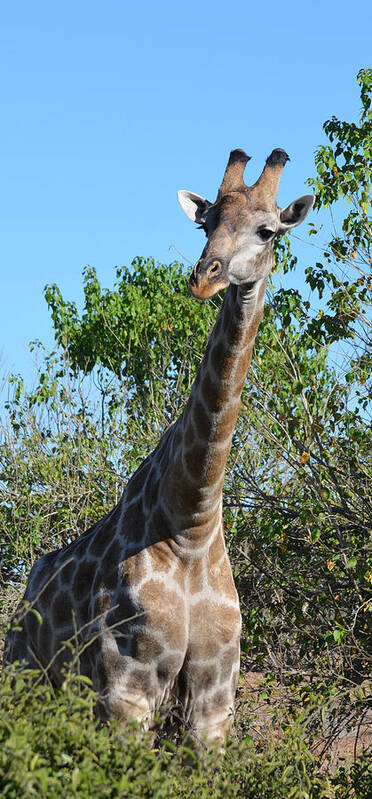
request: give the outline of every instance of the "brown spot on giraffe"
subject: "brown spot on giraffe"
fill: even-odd
[[[99,522],[66,548],[43,557],[33,567],[23,601],[15,617],[21,622],[7,636],[5,661],[18,660],[48,669],[54,683],[61,681],[64,668],[72,659],[72,651],[62,642],[75,639],[81,648],[80,667],[91,679],[98,694],[100,711],[125,720],[134,719],[148,727],[157,711],[179,696],[185,719],[210,746],[221,747],[231,728],[239,664],[240,610],[223,538],[221,515],[224,472],[240,404],[240,396],[263,311],[266,283],[273,264],[273,243],[276,237],[302,222],[312,206],[313,198],[305,195],[281,210],[276,200],[280,175],[289,156],[279,148],[271,153],[257,182],[247,187],[242,177],[249,157],[241,150],[232,151],[215,202],[187,191],[178,192],[183,211],[205,231],[208,240],[189,280],[190,292],[199,299],[210,297],[223,288],[228,288],[183,414],[164,434],[157,448],[146,458],[129,481],[118,505]],[[42,616],[43,625],[28,608],[30,604]]]
[[[91,562],[87,561],[88,562],[83,562],[78,566],[72,585],[72,589],[77,601],[81,601],[83,599],[89,594],[91,589],[93,572],[94,570]]]
[[[225,649],[221,655],[220,662],[220,677],[222,682],[229,681],[232,677],[232,673],[236,660],[239,656],[239,644],[238,642],[233,645]]]
[[[107,529],[104,528],[99,531],[92,537],[91,542],[89,548],[92,557],[96,558],[100,558],[104,553],[108,546],[110,542],[110,538],[107,533]]]
[[[187,639],[186,630],[186,610],[184,597],[179,596],[178,594],[166,589],[163,581],[153,579],[149,579],[139,591],[139,601],[142,608],[144,609],[146,617],[146,623],[150,629],[161,630],[171,649],[177,650],[185,652]]]
[[[51,653],[52,632],[51,625],[47,618],[43,618],[43,620],[39,630],[38,637],[38,650],[45,652],[48,660],[48,654],[50,659],[52,652]]]
[[[51,607],[52,617],[52,627],[56,628],[60,628],[70,624],[73,613],[71,606],[69,593],[65,591],[60,591],[55,597]]]
[[[165,646],[159,643],[153,636],[153,635],[145,630],[138,633],[136,655],[141,663],[147,663],[157,661],[160,655],[164,654]]]
[[[167,655],[167,656],[160,658],[157,663],[157,678],[161,684],[169,683],[171,676],[177,673],[179,666],[179,657]]]

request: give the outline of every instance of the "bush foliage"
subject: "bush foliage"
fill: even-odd
[[[43,684],[30,672],[17,673],[13,671],[3,683],[0,694],[0,793],[8,799],[21,799],[28,797],[77,797],[89,799],[93,796],[106,797],[142,797],[200,799],[235,797],[250,799],[286,799],[292,797],[303,799],[366,797],[371,774],[369,762],[362,760],[348,770],[342,769],[330,777],[323,774],[305,742],[301,719],[283,720],[280,740],[271,737],[257,746],[249,735],[240,741],[230,742],[224,757],[197,753],[181,741],[177,747],[168,741],[151,748],[151,741],[131,728],[122,729],[114,722],[97,728],[92,711],[94,700],[91,690],[77,678],[68,678],[56,694],[50,686]]]

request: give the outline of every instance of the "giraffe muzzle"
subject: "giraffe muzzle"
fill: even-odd
[[[194,297],[200,300],[204,300],[212,297],[221,290],[227,287],[228,281],[223,275],[223,268],[222,264],[219,260],[215,259],[206,266],[203,260],[198,261],[194,268],[189,280],[189,290]]]

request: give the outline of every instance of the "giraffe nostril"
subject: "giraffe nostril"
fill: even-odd
[[[214,275],[219,274],[222,270],[222,266],[220,262],[216,260],[211,265],[208,269],[208,274],[212,274]]]

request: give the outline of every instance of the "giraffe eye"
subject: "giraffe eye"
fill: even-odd
[[[274,231],[271,230],[267,228],[261,228],[256,232],[263,241],[267,241],[274,235]]]

